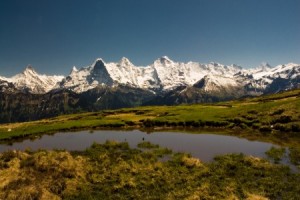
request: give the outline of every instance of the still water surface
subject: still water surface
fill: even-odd
[[[113,140],[122,142],[127,141],[131,147],[136,147],[139,142],[148,141],[154,144],[158,144],[162,147],[166,147],[171,149],[176,152],[188,152],[204,161],[210,161],[217,155],[231,153],[243,153],[247,155],[251,155],[261,157],[266,157],[265,152],[273,145],[270,143],[255,141],[249,141],[249,140],[231,136],[220,135],[208,133],[195,134],[179,132],[156,132],[149,134],[138,130],[128,131],[103,130],[101,131],[95,131],[92,133],[89,131],[71,132],[57,133],[53,135],[44,135],[40,138],[33,140],[28,139],[21,142],[16,142],[11,145],[3,144],[0,145],[0,152],[11,150],[25,150],[27,147],[33,150],[42,149],[55,149],[78,150],[83,150],[90,146],[94,142],[103,143],[108,140]]]

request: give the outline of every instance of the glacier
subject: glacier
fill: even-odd
[[[81,93],[100,86],[118,87],[120,85],[125,85],[130,87],[148,90],[154,93],[161,92],[167,92],[183,86],[189,87],[197,85],[198,88],[200,85],[205,92],[228,90],[236,88],[242,88],[251,92],[255,91],[258,94],[262,94],[275,84],[274,80],[280,80],[286,83],[286,87],[282,89],[289,89],[299,87],[300,79],[300,64],[290,63],[273,67],[266,63],[256,68],[246,69],[236,65],[225,65],[214,62],[203,64],[196,62],[177,62],[172,60],[166,56],[164,56],[155,60],[152,64],[145,66],[135,66],[128,58],[124,57],[118,62],[106,62],[100,58],[96,59],[91,65],[79,68],[73,67],[69,75],[65,77],[60,75],[51,76],[38,74],[32,66],[27,66],[23,72],[12,77],[8,78],[0,76],[0,84],[4,85],[9,83],[14,85],[18,90],[25,90],[37,94],[43,94],[56,89],[67,89],[77,93]]]

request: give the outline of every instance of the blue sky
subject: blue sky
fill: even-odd
[[[124,56],[128,58],[136,65],[146,65],[150,64],[159,57],[166,55],[176,61],[194,61],[205,63],[212,61],[228,64],[235,63],[246,68],[258,66],[261,62],[268,62],[272,65],[284,64],[290,62],[300,63],[300,0],[84,0],[0,0],[0,76],[10,76],[20,72],[30,63],[39,73],[67,75],[73,66],[81,67],[91,64],[97,58],[102,57],[106,62],[118,61]]]

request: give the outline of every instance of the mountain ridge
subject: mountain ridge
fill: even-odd
[[[32,66],[27,66],[23,72],[10,78],[0,77],[0,122],[24,121],[50,117],[62,114],[86,111],[94,111],[144,105],[174,105],[190,103],[206,103],[217,102],[241,98],[275,93],[300,87],[300,65],[293,63],[271,67],[267,63],[256,68],[246,69],[236,65],[224,65],[213,62],[206,64],[191,62],[184,63],[173,61],[165,56],[156,60],[150,65],[143,67],[134,66],[125,56],[117,63],[107,63],[101,58],[95,60],[91,65],[77,69],[73,67],[68,76],[50,76],[38,74]]]
[[[191,86],[208,76],[212,79],[229,80],[227,81],[213,81],[219,83],[215,88],[210,86],[210,91],[222,87],[231,87],[234,82],[241,87],[264,92],[267,88],[275,79],[280,78],[294,80],[298,80],[300,73],[300,65],[293,63],[271,67],[268,63],[264,63],[257,68],[245,69],[237,65],[224,65],[215,62],[211,62],[207,64],[203,64],[196,62],[176,62],[165,56],[155,60],[152,64],[145,66],[136,66],[127,58],[123,56],[119,62],[110,62],[106,63],[103,59],[99,58],[94,61],[90,66],[78,68],[73,67],[68,76],[51,76],[38,74],[32,66],[27,66],[23,72],[10,78],[0,77],[0,80],[10,82],[18,89],[40,94],[46,93],[54,89],[69,89],[77,93],[81,93],[102,85],[106,85],[112,87],[119,85],[126,85],[135,88],[147,89],[156,92],[169,91],[182,86]]]
[[[3,77],[0,76],[0,81],[5,81],[9,83],[13,84],[16,89],[28,91],[31,93],[36,94],[43,94],[48,92],[55,88],[56,84],[64,78],[63,76],[55,75],[50,76],[48,75],[42,74],[38,74],[35,70],[31,65],[28,65],[22,72],[13,76],[9,78]]]

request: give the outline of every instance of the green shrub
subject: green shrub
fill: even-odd
[[[282,124],[275,124],[274,127],[275,130],[278,130],[284,132],[282,131],[287,131],[288,129],[288,127]]]
[[[129,126],[133,126],[137,124],[136,123],[132,121],[125,121],[125,124]]]
[[[279,163],[282,159],[286,151],[285,148],[277,148],[273,146],[266,152],[266,154],[267,156],[271,158],[272,158],[275,163]]]
[[[291,127],[291,131],[296,132],[300,132],[300,125],[298,124],[292,124]]]
[[[300,148],[292,147],[290,147],[289,150],[289,157],[291,162],[296,165],[300,165]]]
[[[10,161],[17,156],[17,153],[13,151],[6,151],[1,154],[0,155],[0,159],[5,162],[9,162]]]
[[[292,121],[292,117],[291,116],[283,115],[284,116],[280,116],[279,118],[272,120],[271,124],[272,122],[272,124],[279,123],[288,123]]]
[[[271,116],[278,115],[282,114],[285,110],[286,109],[281,109],[277,110],[270,114]]]
[[[145,141],[140,143],[137,145],[139,148],[151,149],[154,148],[159,148],[159,145],[156,145],[151,143],[147,141]]]
[[[262,132],[270,132],[273,130],[269,127],[271,126],[262,126],[258,129]]]
[[[153,127],[154,125],[153,121],[149,119],[145,119],[147,120],[143,121],[143,126],[146,127]]]
[[[247,112],[250,114],[258,114],[258,111],[256,110],[251,110]]]

